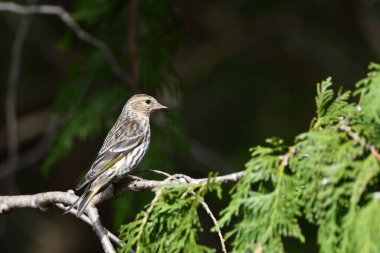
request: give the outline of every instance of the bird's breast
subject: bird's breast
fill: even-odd
[[[149,147],[150,139],[150,130],[146,130],[148,131],[144,134],[144,138],[140,145],[139,145],[126,155],[124,159],[123,158],[124,165],[122,169],[123,170],[120,170],[119,176],[121,176],[131,171],[141,162],[145,155]]]

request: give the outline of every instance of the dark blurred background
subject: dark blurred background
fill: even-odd
[[[380,61],[380,0],[322,0],[298,1],[271,0],[263,1],[245,0],[223,1],[159,1],[139,0],[137,7],[132,7],[136,1],[82,1],[33,1],[38,4],[62,4],[86,31],[105,42],[110,48],[123,68],[134,79],[134,90],[113,74],[111,69],[97,49],[81,40],[55,15],[33,15],[22,49],[20,77],[17,94],[18,147],[20,160],[47,135],[52,137],[34,160],[0,178],[0,194],[29,194],[45,191],[73,189],[92,162],[124,103],[134,92],[145,92],[157,96],[160,101],[170,107],[170,112],[155,114],[152,133],[155,138],[146,161],[142,167],[182,173],[195,177],[206,177],[210,171],[226,174],[244,169],[244,164],[249,158],[249,147],[264,144],[266,137],[278,136],[290,144],[297,134],[307,130],[315,112],[314,100],[316,84],[331,75],[336,88],[352,89],[357,81],[365,76],[367,65],[372,61]],[[101,246],[91,228],[71,215],[62,216],[61,210],[53,208],[46,213],[36,210],[19,210],[0,216],[0,252],[101,252]],[[101,205],[100,212],[106,226],[116,233],[119,225],[128,221],[152,199],[150,192],[132,192],[126,196]],[[7,96],[12,47],[22,16],[7,12],[0,12],[0,100],[4,102]],[[308,240],[304,245],[289,239],[286,246],[290,252],[317,252],[315,228],[305,222],[302,226]],[[4,103],[0,105],[0,156],[3,170],[7,157],[7,134]],[[204,216],[205,231],[200,236],[200,242],[218,248],[218,237],[209,231],[210,221]],[[227,204],[229,186],[225,186],[223,200],[215,200],[215,196],[209,196],[210,207],[217,213]],[[53,133],[45,131],[53,116],[59,119]],[[137,37],[133,43],[133,31]],[[136,45],[136,50],[131,47],[131,43]]]

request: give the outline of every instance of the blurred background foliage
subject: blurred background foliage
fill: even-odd
[[[0,186],[1,194],[35,193],[40,191],[72,189],[91,164],[97,153],[107,132],[115,121],[125,101],[135,92],[143,92],[151,94],[170,107],[169,111],[154,116],[152,131],[153,139],[149,153],[141,167],[164,170],[170,173],[179,172],[195,177],[204,177],[211,171],[223,174],[243,169],[249,157],[248,147],[263,143],[268,136],[279,136],[290,143],[298,133],[306,131],[315,112],[315,84],[329,76],[334,76],[334,83],[352,89],[356,81],[364,77],[369,61],[380,61],[380,1],[336,0],[285,1],[281,0],[259,1],[240,0],[236,1],[199,1],[149,0],[129,1],[79,0],[64,2],[38,1],[38,4],[62,4],[86,31],[106,43],[116,57],[117,61],[132,78],[132,82],[126,83],[113,73],[111,67],[97,49],[82,41],[57,18],[52,16],[34,15],[23,50],[17,105],[20,153],[35,145],[43,133],[52,115],[68,118],[60,127],[48,153],[37,163],[1,180]],[[38,211],[20,211],[1,219],[0,252],[31,252],[101,252],[97,239],[89,227],[68,216],[62,216],[58,210],[43,214]],[[121,224],[131,220],[153,196],[147,192],[134,192],[100,207],[106,226],[116,228]],[[0,16],[0,100],[5,100],[12,44],[20,21],[20,15],[2,12]],[[314,239],[301,246],[290,240],[289,245],[293,252],[317,252],[315,226],[302,223],[304,235]],[[2,103],[0,114],[0,156],[5,162],[6,154],[5,110]],[[209,247],[218,247],[218,237],[207,232],[212,224],[205,218],[205,233],[201,234],[200,241]],[[206,199],[216,212],[224,207],[229,200],[226,194],[222,200]]]

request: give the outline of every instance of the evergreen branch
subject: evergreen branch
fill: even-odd
[[[300,147],[292,146],[288,148],[288,152],[286,154],[279,156],[280,162],[282,166],[286,167],[288,165],[289,161],[290,158],[298,152],[299,148]]]
[[[371,145],[370,147],[371,155],[374,156],[380,163],[380,155],[377,151],[375,147]]]
[[[223,253],[227,253],[227,251],[225,245],[225,241],[222,234],[220,227],[214,215],[208,205],[205,201],[202,201],[201,204],[205,210],[212,220],[214,224],[216,230],[218,234],[219,239],[221,243]],[[158,170],[151,170],[153,169],[147,171],[151,171],[155,173],[167,176],[167,180],[171,178],[171,175],[165,172]],[[189,180],[191,181],[192,180],[190,177],[183,175],[178,174],[180,175],[178,176],[182,176],[186,181]],[[194,195],[196,195],[194,191],[192,191],[190,192]]]
[[[375,158],[380,162],[380,155],[376,149],[376,147],[368,143],[365,139],[365,138],[360,137],[358,133],[352,130],[352,129],[348,124],[342,123],[339,127],[339,129],[346,133],[349,137],[361,146],[365,148],[369,151],[370,151],[371,155]]]
[[[270,252],[284,252],[282,237],[295,237],[303,243],[304,239],[296,218],[300,213],[300,204],[297,198],[297,192],[298,180],[290,172],[286,172],[288,167],[292,171],[291,165],[293,162],[293,158],[300,150],[300,145],[295,145],[290,147],[286,147],[281,139],[273,138],[266,141],[271,145],[268,147],[259,146],[251,149],[252,155],[251,159],[246,165],[246,172],[243,178],[235,185],[231,191],[231,201],[228,206],[221,213],[222,217],[219,221],[222,226],[227,226],[235,219],[239,217],[232,230],[226,234],[227,238],[234,238],[232,245],[232,252],[254,252],[255,248],[259,252],[262,250]]]
[[[317,120],[319,120],[325,113],[327,104],[329,104],[333,98],[333,90],[329,89],[332,85],[331,79],[330,77],[320,83],[317,84],[317,95],[315,99],[317,108]]]
[[[155,204],[156,204],[159,199],[159,198],[163,192],[164,188],[162,188],[156,192],[155,195],[154,199],[153,199],[144,215],[143,220],[140,226],[138,235],[137,236],[137,241],[140,241],[144,228],[148,220],[149,216],[153,209]],[[168,182],[177,176],[178,175],[173,175],[168,177],[162,182]],[[138,251],[139,244],[137,244],[137,252],[139,252],[139,249]]]
[[[282,159],[280,166],[278,166],[278,169],[277,182],[275,185],[275,189],[273,193],[274,194],[272,206],[275,208],[280,206],[280,200],[283,189],[282,185],[283,185],[284,172],[285,168],[283,160]],[[275,229],[274,226],[278,220],[276,216],[277,216],[277,212],[275,211],[271,211],[271,213],[269,217],[269,225],[267,228],[265,233],[269,235],[268,237],[270,238],[270,235],[274,234],[273,231]]]
[[[120,78],[124,83],[131,85],[131,79],[127,73],[123,71],[122,67],[119,65],[111,51],[104,42],[96,38],[89,33],[84,30],[67,11],[60,6],[48,5],[34,5],[26,6],[18,4],[11,2],[0,2],[0,11],[6,11],[16,13],[21,15],[40,14],[54,15],[58,17],[76,34],[78,38],[92,45],[97,48],[107,61],[110,65],[114,74]]]

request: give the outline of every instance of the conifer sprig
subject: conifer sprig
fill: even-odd
[[[377,252],[379,241],[370,235],[363,244],[358,237],[354,241],[357,246],[353,246],[351,238],[355,235],[359,236],[357,229],[372,229],[366,226],[368,221],[362,214],[363,210],[371,211],[378,201],[368,196],[374,189],[379,177],[379,149],[380,82],[379,65],[371,64],[369,77],[359,82],[358,89],[353,93],[360,96],[359,103],[350,102],[352,92],[340,90],[336,95],[332,89],[331,77],[317,85],[316,109],[317,113],[311,124],[310,130],[297,136],[291,149],[296,150],[292,156],[285,156],[288,160],[287,167],[281,164],[281,153],[288,148],[278,141],[273,142],[271,147],[257,147],[253,149],[251,160],[247,163],[244,177],[232,190],[232,201],[222,213],[221,223],[228,226],[232,221],[237,220],[229,234],[234,252],[249,252],[260,246],[264,252],[284,252],[283,238],[289,236],[297,238],[302,242],[304,238],[297,220],[302,217],[319,226],[318,233],[318,242],[320,246],[320,252],[362,252],[359,247],[364,247],[366,252]]]
[[[214,252],[211,248],[202,245],[198,243],[198,234],[202,229],[198,215],[198,209],[204,202],[204,197],[208,192],[215,191],[220,195],[220,186],[211,180],[209,184],[194,184],[186,185],[176,184],[168,185],[155,189],[155,197],[146,209],[137,215],[135,221],[121,227],[121,238],[125,240],[126,244],[119,252],[129,252],[129,249],[136,248],[136,253],[143,252]],[[177,175],[173,175],[164,180],[168,182],[176,179]]]

